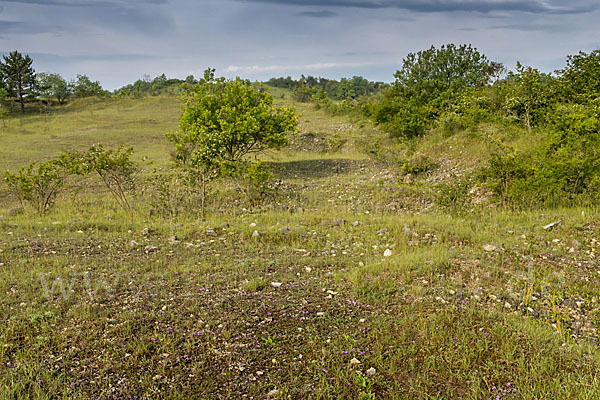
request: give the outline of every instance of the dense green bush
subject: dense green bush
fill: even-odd
[[[407,160],[399,160],[400,172],[403,174],[410,174],[417,175],[425,173],[434,170],[439,165],[428,157],[423,155],[419,155]]]
[[[587,106],[572,104],[559,105],[553,114],[550,127],[551,131],[540,146],[530,154],[517,151],[508,147],[497,143],[488,166],[483,172],[483,176],[499,199],[515,206],[560,205],[591,201],[598,198],[600,187],[600,102],[596,101],[591,105]]]
[[[305,85],[300,85],[302,86],[299,86],[293,91],[294,99],[299,102],[307,103],[311,101],[312,97],[317,93],[316,89],[309,87]]]
[[[484,85],[489,82],[491,72],[489,60],[470,45],[457,46],[453,44],[449,44],[437,49],[435,47],[415,53],[410,53],[403,61],[402,68],[395,73],[396,79],[391,88],[385,90],[383,99],[373,107],[373,115],[375,122],[379,124],[393,136],[410,138],[422,135],[434,120],[452,105],[467,89]]]
[[[79,160],[73,153],[63,153],[59,158],[39,163],[31,163],[26,167],[20,168],[19,172],[14,174],[8,171],[4,172],[5,180],[13,193],[19,198],[21,202],[26,201],[40,214],[47,212],[53,206],[57,196],[62,188],[63,188],[68,177],[81,172]]]
[[[560,76],[559,78],[561,85],[563,99],[569,101],[574,101],[585,104],[600,97],[600,49],[589,53],[581,52],[576,55],[568,55],[566,67],[560,71]]]

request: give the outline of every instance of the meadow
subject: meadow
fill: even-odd
[[[21,205],[5,184],[0,184],[0,399],[225,399],[230,398],[333,399],[600,399],[598,332],[600,325],[599,211],[593,207],[515,210],[491,203],[485,186],[462,189],[462,182],[490,156],[487,136],[491,133],[521,147],[532,145],[536,136],[524,138],[523,129],[489,124],[450,135],[434,131],[417,140],[400,143],[361,117],[331,116],[310,103],[296,103],[288,90],[272,88],[276,104],[293,104],[302,115],[298,132],[290,138],[288,147],[259,156],[272,168],[278,189],[264,197],[250,197],[233,181],[218,181],[211,189],[205,218],[195,206],[168,215],[158,198],[158,174],[173,174],[172,147],[163,134],[177,129],[180,105],[175,96],[151,96],[135,99],[80,100],[66,106],[35,110],[8,118],[0,128],[0,170],[15,170],[31,161],[47,160],[65,150],[84,150],[93,144],[132,146],[139,170],[134,210],[123,211],[101,185],[86,179],[72,180],[49,212],[41,215]]]

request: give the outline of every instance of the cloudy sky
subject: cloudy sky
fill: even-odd
[[[492,59],[513,68],[517,60],[550,72],[564,65],[566,55],[600,48],[600,0],[254,0],[0,0],[0,53],[18,50],[33,56],[35,71],[58,72],[69,80],[81,72],[101,82],[105,88],[114,89],[147,75],[154,76],[164,73],[170,77],[200,76],[207,66],[217,68],[217,75],[263,80],[275,76],[313,75],[334,78],[361,75],[373,80],[390,81],[407,53],[447,43],[470,43]]]

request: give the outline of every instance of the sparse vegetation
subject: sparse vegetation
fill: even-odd
[[[596,82],[595,52],[568,58],[561,76],[541,76],[527,90],[542,91],[528,110],[509,99],[525,94],[515,73],[502,76],[500,68],[480,55],[477,78],[459,86],[455,97],[440,88],[418,134],[391,135],[371,120],[389,98],[334,99],[324,85],[308,104],[295,99],[289,78],[263,90],[245,81],[216,78],[212,69],[198,83],[191,76],[180,101],[166,89],[151,96],[125,95],[48,106],[43,113],[7,114],[0,141],[0,168],[7,171],[0,196],[0,399],[92,398],[284,398],[587,399],[599,397],[600,274],[596,260],[599,249],[599,104],[593,88],[575,96],[567,82]],[[304,76],[302,82],[316,89],[315,81]],[[472,55],[469,47],[451,47]]]

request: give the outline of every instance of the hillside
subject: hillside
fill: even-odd
[[[271,89],[277,105],[294,105],[301,114],[299,129],[286,148],[260,155],[274,173],[276,190],[264,196],[252,196],[234,180],[218,181],[211,189],[204,219],[176,179],[170,155],[173,149],[163,134],[178,129],[179,99],[169,96],[82,102],[10,119],[0,132],[0,170],[16,170],[32,161],[48,160],[65,150],[84,150],[93,144],[132,146],[139,169],[134,211],[123,211],[100,184],[84,179],[70,181],[51,211],[41,216],[21,205],[3,182],[0,187],[0,398],[261,398],[586,399],[600,397],[598,336],[600,304],[600,270],[596,258],[600,215],[595,208],[583,207],[517,210],[493,203],[489,189],[471,179],[492,156],[491,136],[522,150],[533,149],[539,139],[536,132],[526,138],[524,128],[488,123],[450,133],[436,128],[420,139],[403,142],[393,139],[362,117],[332,116],[308,103],[296,103],[287,89]]]

